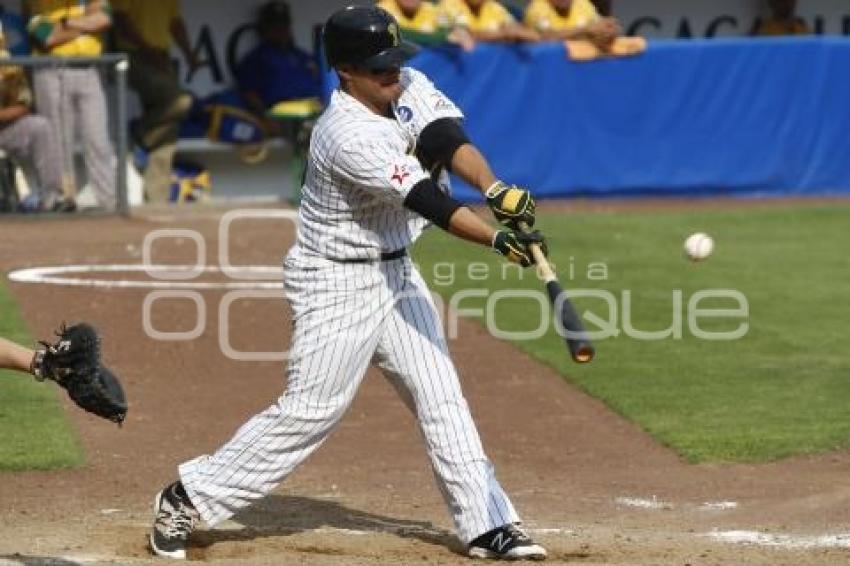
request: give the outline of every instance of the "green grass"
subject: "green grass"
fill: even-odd
[[[542,339],[517,341],[515,345],[561,372],[567,379],[603,401],[692,462],[759,461],[850,447],[850,351],[847,338],[850,319],[850,255],[847,250],[850,205],[797,205],[717,211],[615,212],[540,216],[539,226],[546,232],[562,282],[569,289],[606,289],[618,298],[618,328],[623,329],[621,291],[631,290],[633,326],[643,330],[658,330],[671,326],[673,289],[683,290],[683,338],[647,342],[624,335],[596,342],[597,360],[583,367],[570,362],[561,338],[551,329]],[[530,271],[521,276],[513,269],[504,281],[499,258],[433,230],[417,246],[415,256],[427,281],[447,299],[461,289],[542,288]],[[701,289],[733,289],[742,292],[749,303],[749,332],[734,342],[698,340],[688,328],[687,305],[692,294]],[[541,308],[531,299],[504,300],[498,302],[494,317],[501,329],[531,330],[539,324]],[[714,236],[718,248],[705,263],[694,264],[684,260],[681,246],[686,235],[701,230]],[[588,310],[607,320],[607,308],[600,299],[576,299],[580,311]],[[711,320],[699,325],[713,331],[734,331],[742,320]],[[469,277],[468,264],[483,262],[490,266],[490,277],[482,281]],[[600,281],[587,276],[594,263],[605,263],[608,279]],[[439,261],[456,260],[454,283],[446,285],[449,267],[435,267]],[[733,308],[728,299],[703,302],[702,307]],[[485,299],[465,299],[461,308],[483,307]]]
[[[84,460],[81,448],[69,425],[58,400],[56,387],[48,383],[40,383],[23,374],[7,371],[0,371],[0,470],[7,471],[34,470],[46,470],[81,466]],[[18,313],[17,306],[5,288],[0,284],[0,335],[26,345],[33,343]]]

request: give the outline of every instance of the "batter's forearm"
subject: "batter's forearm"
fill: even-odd
[[[14,343],[6,339],[0,338],[0,368],[19,371],[29,373],[34,351]]]
[[[472,211],[440,190],[434,181],[430,179],[424,179],[412,188],[405,199],[404,206],[409,209],[414,211],[443,229],[456,236],[469,241],[489,246],[492,245],[495,231]]]
[[[451,171],[469,184],[475,187],[483,194],[489,187],[493,185],[497,180],[486,159],[474,145],[468,143],[459,147],[455,152],[452,158],[451,167]]]
[[[466,207],[462,207],[457,209],[450,219],[449,224],[448,231],[452,234],[462,239],[490,247],[492,245],[496,230],[479,217],[470,209]]]

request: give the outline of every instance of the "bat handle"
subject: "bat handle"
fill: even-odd
[[[542,250],[540,244],[531,244],[529,247],[535,261],[537,268],[539,277],[546,283],[556,280],[556,275],[549,262]],[[520,230],[524,233],[530,232],[530,228],[525,222],[520,222],[519,225]]]

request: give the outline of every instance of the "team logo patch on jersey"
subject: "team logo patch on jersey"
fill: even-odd
[[[438,111],[451,110],[454,108],[453,104],[440,94],[436,93],[432,95],[433,97],[433,108]]]
[[[396,112],[396,113],[401,122],[404,123],[409,122],[413,117],[413,112],[410,107],[404,106],[398,106]]]
[[[399,187],[403,186],[405,179],[411,175],[411,174],[406,165],[393,165],[394,170],[390,178],[392,182],[398,182]]]

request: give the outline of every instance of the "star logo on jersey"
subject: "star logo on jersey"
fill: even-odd
[[[410,176],[410,173],[405,165],[394,165],[394,171],[391,177],[391,182],[397,182],[400,187],[403,186],[405,179]]]

